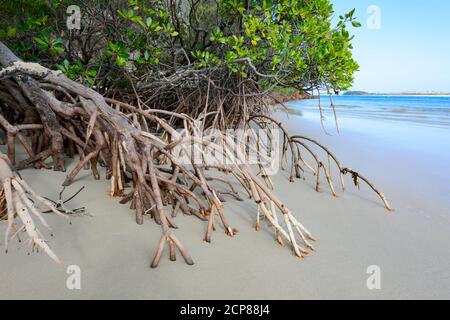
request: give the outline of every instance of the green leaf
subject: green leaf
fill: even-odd
[[[146,19],[146,23],[147,27],[150,27],[151,26],[153,21],[151,17],[149,17]]]
[[[35,36],[34,40],[39,46],[43,47],[47,47],[48,45],[49,44],[40,38],[36,37]]]
[[[119,46],[111,41],[109,41],[108,44],[109,48],[113,51],[117,51],[119,50]]]
[[[109,50],[106,50],[104,53],[105,56],[108,57],[112,57],[113,56],[113,52]]]
[[[87,75],[92,77],[96,76],[97,72],[95,69],[89,69],[86,73]]]
[[[124,66],[126,63],[126,59],[123,57],[117,57],[116,62],[117,65],[120,66]]]
[[[7,33],[6,32],[7,37],[12,37],[16,35],[17,31],[17,29],[15,28],[8,28]]]
[[[62,46],[64,44],[64,40],[60,38],[56,39],[55,41],[53,41],[52,45],[55,46]]]
[[[52,50],[53,52],[61,54],[65,52],[63,51],[65,51],[63,47],[53,47]]]

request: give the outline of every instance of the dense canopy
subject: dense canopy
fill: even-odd
[[[120,88],[131,89],[131,83],[139,90],[162,86],[161,82],[170,81],[173,87],[181,84],[196,85],[205,78],[213,80],[216,87],[238,91],[236,78],[248,82],[248,90],[259,91],[273,86],[292,87],[301,90],[321,89],[333,92],[348,89],[353,79],[353,73],[358,67],[351,54],[351,37],[347,25],[360,26],[354,17],[354,10],[340,16],[336,26],[332,26],[332,18],[336,15],[329,0],[266,0],[262,1],[240,0],[120,0],[110,1],[88,0],[81,1],[73,0],[19,0],[12,2],[3,0],[0,15],[0,36],[20,56],[27,61],[38,61],[48,67],[59,68],[72,79],[77,79],[104,92]],[[68,30],[67,23],[74,14],[66,9],[71,5],[79,5],[81,16],[81,29]]]

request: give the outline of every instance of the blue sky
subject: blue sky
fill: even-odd
[[[426,91],[450,92],[450,0],[332,0],[336,16],[356,7],[356,14],[363,27],[351,30],[356,36],[353,42],[354,46],[354,56],[360,65],[360,70],[356,75],[352,90],[361,90],[373,92]],[[370,16],[366,11],[371,4],[379,7],[381,11],[381,29],[369,29],[367,22]]]

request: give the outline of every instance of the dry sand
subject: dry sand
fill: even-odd
[[[230,238],[220,231],[215,232],[211,244],[203,243],[202,238],[206,225],[193,217],[176,217],[180,229],[175,232],[189,250],[195,261],[195,266],[188,266],[181,259],[171,263],[166,255],[157,269],[150,269],[149,265],[160,236],[159,226],[147,219],[142,226],[135,225],[133,211],[107,196],[109,183],[104,180],[94,181],[89,171],[83,171],[67,194],[85,184],[86,189],[70,203],[70,207],[86,206],[93,217],[74,217],[72,226],[59,217],[47,215],[55,234],[49,244],[66,265],[78,265],[81,269],[81,290],[67,290],[66,285],[66,268],[58,266],[42,253],[27,255],[27,246],[13,241],[8,254],[0,253],[0,298],[88,299],[307,299],[450,298],[450,205],[448,183],[448,163],[440,164],[439,158],[431,159],[414,151],[401,150],[396,146],[380,145],[375,138],[344,131],[338,136],[325,136],[317,124],[289,120],[288,125],[291,129],[321,140],[332,148],[345,164],[366,174],[386,193],[396,211],[390,214],[385,211],[376,197],[364,188],[358,192],[347,179],[348,191],[333,199],[324,183],[321,193],[314,192],[312,179],[288,183],[285,172],[274,177],[279,197],[288,205],[299,219],[318,239],[317,252],[303,260],[295,258],[288,249],[279,247],[266,227],[259,232],[254,231],[256,207],[248,202],[227,201],[226,213],[232,225],[240,230],[238,236]],[[56,198],[65,174],[49,171],[28,169],[20,172],[33,188],[44,196]],[[369,290],[366,285],[367,267],[375,264],[381,268],[381,290]],[[1,243],[6,225],[0,224]]]

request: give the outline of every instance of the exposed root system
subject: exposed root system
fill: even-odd
[[[0,126],[6,134],[7,158],[2,159],[0,171],[2,186],[0,197],[0,218],[8,221],[6,243],[25,230],[33,247],[38,247],[59,263],[31,218],[37,218],[43,226],[49,228],[41,213],[35,208],[36,202],[42,203],[47,209],[65,217],[57,208],[58,203],[53,203],[35,194],[26,183],[10,170],[31,167],[66,171],[66,158],[79,157],[79,162],[67,175],[63,185],[70,186],[82,169],[91,169],[94,179],[100,179],[99,165],[105,168],[106,178],[110,180],[110,194],[134,210],[136,223],[142,224],[145,217],[151,217],[161,228],[161,239],[151,262],[151,267],[157,267],[166,247],[171,261],[175,261],[178,252],[188,265],[195,263],[176,234],[177,225],[175,221],[178,212],[196,217],[205,224],[204,240],[210,243],[214,230],[220,229],[232,238],[237,232],[228,221],[224,207],[225,197],[243,201],[240,191],[244,190],[255,204],[256,230],[261,229],[260,220],[264,217],[279,243],[288,246],[297,257],[302,258],[315,250],[313,243],[316,239],[273,192],[274,187],[266,168],[261,162],[249,163],[248,156],[253,152],[263,159],[276,137],[271,129],[280,128],[284,137],[281,161],[284,167],[290,161],[290,180],[301,176],[301,171],[310,170],[316,177],[316,190],[319,191],[320,174],[323,174],[332,194],[336,195],[329,166],[324,165],[308,143],[322,148],[338,167],[341,185],[344,189],[343,175],[350,173],[356,183],[361,180],[368,184],[381,198],[386,208],[391,210],[385,198],[368,180],[350,169],[342,167],[334,155],[319,143],[304,136],[290,136],[282,125],[269,116],[263,98],[249,94],[254,86],[242,82],[237,85],[242,94],[224,93],[214,86],[214,80],[208,77],[206,88],[201,97],[190,94],[180,94],[187,86],[180,86],[177,97],[178,105],[159,109],[154,108],[158,100],[153,95],[150,102],[143,100],[151,88],[146,88],[125,101],[124,97],[105,97],[93,90],[69,79],[62,74],[35,64],[22,62],[0,43],[0,62],[5,68],[0,71]],[[16,143],[21,144],[27,153],[27,159],[16,159]],[[266,143],[255,133],[254,128],[261,128],[267,136]],[[303,152],[309,152],[315,161],[309,164],[303,156]],[[161,97],[162,87],[161,83],[159,88],[153,90]],[[231,134],[226,130],[230,128],[242,130]],[[23,226],[15,226],[18,219]]]

